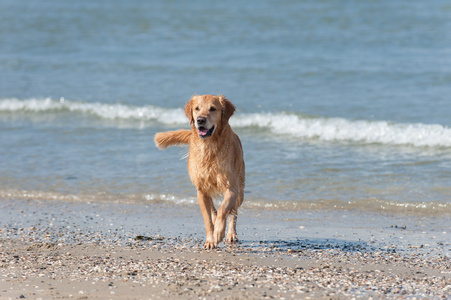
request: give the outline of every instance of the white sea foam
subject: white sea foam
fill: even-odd
[[[26,112],[50,112],[67,111],[85,114],[90,114],[108,120],[129,120],[156,121],[165,124],[182,124],[186,123],[186,117],[184,116],[183,109],[169,109],[152,106],[132,106],[120,104],[90,103],[67,100],[63,98],[57,100],[53,100],[49,98],[41,99],[31,98],[33,99],[22,100],[13,98],[11,99],[4,99],[0,100],[0,112],[17,112],[21,111]]]
[[[304,117],[291,113],[278,113],[274,114],[268,113],[266,114],[251,114],[239,116],[232,121],[232,125],[239,127],[246,127],[251,126],[269,128],[273,133],[282,134],[287,134],[296,137],[308,139],[317,139],[325,141],[350,141],[368,144],[377,143],[381,144],[402,145],[410,145],[418,147],[451,147],[451,128],[436,124],[431,125],[418,123],[414,124],[391,123],[386,121],[381,121],[349,120],[341,118],[318,118]]]
[[[253,127],[265,129],[277,134],[282,134],[304,139],[316,139],[324,141],[350,141],[367,144],[410,145],[417,147],[451,147],[451,128],[436,124],[413,124],[393,123],[384,121],[351,120],[340,118],[334,118],[308,117],[293,113],[266,113],[238,114],[231,119],[232,126],[236,128],[244,128]],[[130,120],[153,121],[168,125],[186,125],[187,121],[182,108],[175,109],[152,106],[133,106],[120,104],[90,103],[66,100],[62,98],[60,100],[44,99],[32,99],[22,100],[13,98],[0,100],[0,112],[51,112],[66,111],[84,114],[89,114],[101,118],[111,120]]]

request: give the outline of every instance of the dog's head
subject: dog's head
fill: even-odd
[[[185,107],[185,113],[190,121],[190,125],[195,127],[200,138],[205,139],[213,135],[227,125],[229,119],[233,114],[235,110],[235,106],[231,102],[221,95],[216,96],[212,95],[194,95],[188,102]]]

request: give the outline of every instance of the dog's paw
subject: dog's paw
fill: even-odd
[[[219,232],[216,235],[215,233],[215,238],[214,241],[215,239],[214,243],[216,247],[224,238],[225,234],[222,232],[223,233]]]
[[[215,224],[215,229],[213,235],[215,245],[217,245],[224,239],[225,235],[225,227],[224,222],[220,222],[218,219],[217,222]]]
[[[226,242],[230,244],[238,243],[239,241],[236,233],[228,233],[227,236]]]
[[[204,245],[204,249],[211,250],[209,249],[214,249],[216,248],[216,244],[214,242],[210,241],[206,241]]]

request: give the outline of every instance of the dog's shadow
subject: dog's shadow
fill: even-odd
[[[277,240],[269,240],[259,241],[241,240],[239,245],[230,245],[228,249],[239,248],[244,248],[252,252],[275,252],[298,253],[306,251],[314,251],[335,250],[343,252],[361,252],[390,251],[379,247],[370,243],[362,241],[354,241],[334,239],[303,238],[305,239]]]

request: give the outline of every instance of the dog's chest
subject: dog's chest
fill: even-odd
[[[221,159],[222,155],[207,155],[204,153],[199,152],[197,153],[190,153],[188,161],[188,166],[190,178],[197,189],[210,194],[221,194],[229,185],[228,175],[229,171],[225,166]]]

